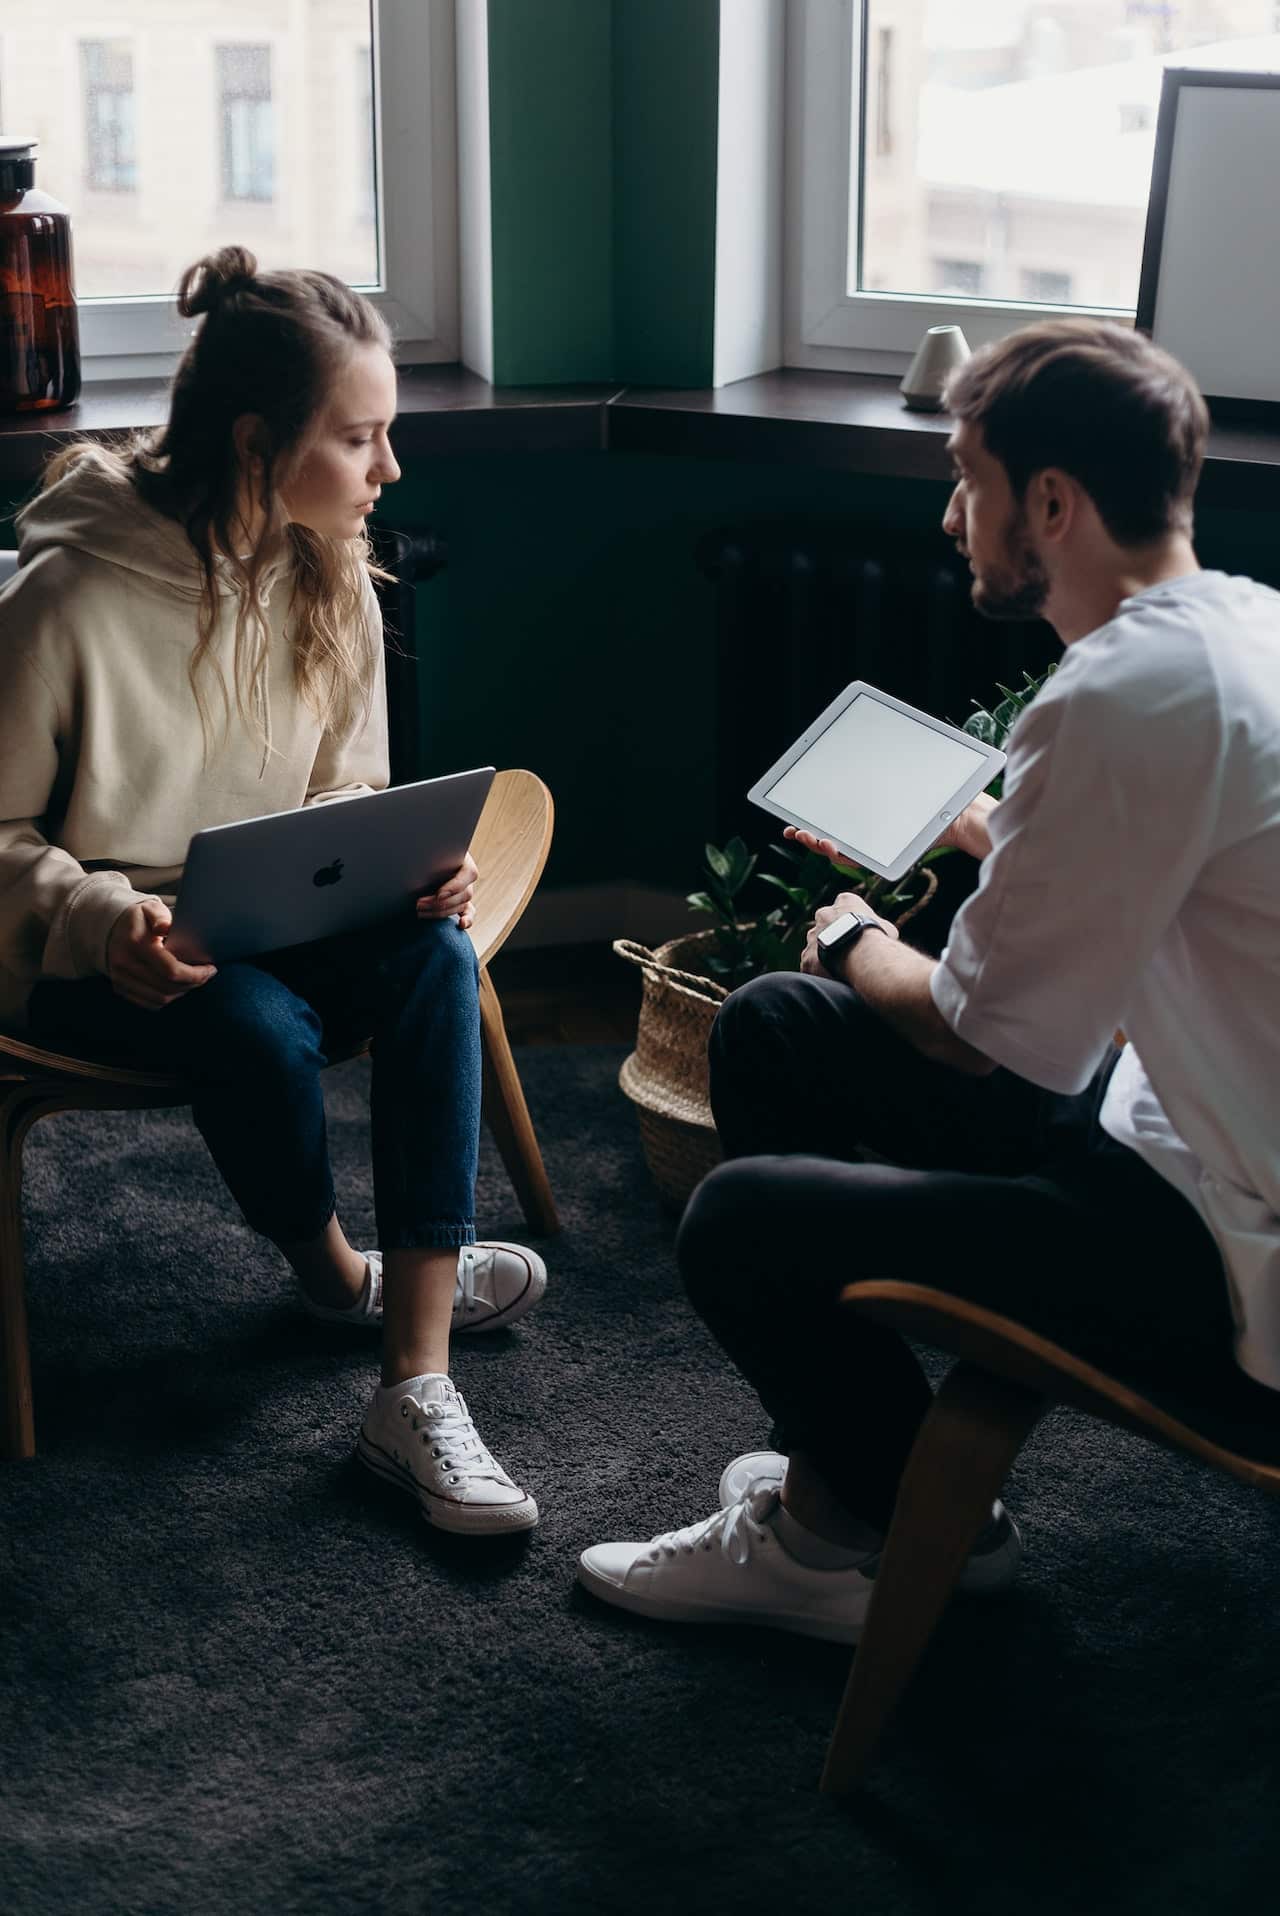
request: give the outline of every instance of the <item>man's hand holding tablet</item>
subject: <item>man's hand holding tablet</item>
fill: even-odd
[[[751,789],[749,799],[790,826],[802,844],[895,881],[957,825],[955,842],[973,850],[985,839],[985,831],[975,832],[976,816],[961,822],[961,815],[1003,768],[1006,755],[959,729],[858,680],[846,687]]]
[[[984,791],[971,801],[945,828],[934,842],[938,846],[945,846],[964,852],[980,861],[987,856],[991,848],[988,820],[999,801]],[[801,827],[786,825],[783,830],[783,837],[809,851],[822,855],[839,868],[848,868],[850,861],[832,840]]]

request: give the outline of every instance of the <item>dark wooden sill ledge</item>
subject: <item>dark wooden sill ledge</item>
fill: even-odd
[[[402,458],[461,454],[613,451],[800,465],[889,477],[945,482],[949,471],[945,443],[951,424],[945,417],[908,412],[891,378],[789,369],[750,378],[716,390],[657,390],[596,385],[498,389],[458,365],[402,368],[394,446]],[[76,436],[97,437],[163,422],[168,382],[154,379],[90,385],[77,406],[65,411],[0,419],[0,484],[13,500],[31,487],[49,453]],[[1215,426],[1200,497],[1207,506],[1269,510],[1280,506],[1280,431],[1261,426]]]

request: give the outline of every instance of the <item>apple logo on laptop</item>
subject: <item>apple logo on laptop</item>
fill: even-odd
[[[313,874],[313,884],[317,887],[323,887],[333,885],[339,882],[342,876],[343,859],[337,857],[331,864],[321,868]]]

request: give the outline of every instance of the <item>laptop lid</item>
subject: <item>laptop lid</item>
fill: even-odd
[[[353,798],[328,802],[203,830],[192,837],[166,945],[184,962],[217,962],[308,942],[411,910],[415,899],[458,868],[470,844],[496,771],[484,767]]]

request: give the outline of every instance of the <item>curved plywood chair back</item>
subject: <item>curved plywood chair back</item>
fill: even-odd
[[[1171,1447],[1181,1449],[1259,1489],[1280,1495],[1280,1405],[1265,1460],[1220,1441],[1211,1416],[1198,1428],[1194,1410],[1171,1411],[1155,1403],[1124,1382],[1005,1316],[932,1287],[891,1280],[865,1280],[848,1286],[842,1294],[845,1305],[907,1337],[939,1347],[1043,1396],[1046,1402],[1069,1406]]]
[[[548,856],[554,823],[554,809],[550,791],[534,773],[524,770],[503,770],[496,775],[473,839],[472,852],[481,873],[475,896],[476,914],[470,933],[483,966],[496,954],[522,913],[537,884]]]

